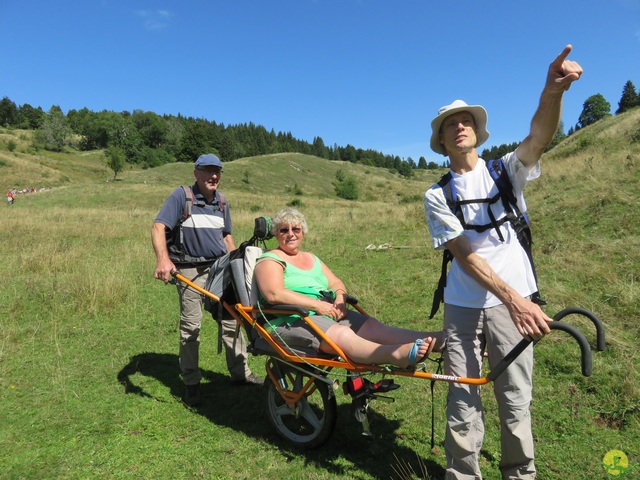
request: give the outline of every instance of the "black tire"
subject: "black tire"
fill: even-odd
[[[299,447],[307,449],[318,447],[326,442],[334,431],[337,415],[337,402],[327,383],[296,370],[287,369],[285,376],[286,390],[293,393],[312,379],[313,383],[308,390],[306,396],[296,403],[293,409],[289,407],[271,380],[267,378],[264,384],[266,410],[269,421],[281,437]]]

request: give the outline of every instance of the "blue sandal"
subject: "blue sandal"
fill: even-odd
[[[412,346],[408,355],[409,367],[415,367],[417,363],[424,361],[428,354],[423,356],[419,359],[416,358],[418,353],[419,346],[424,343],[424,339],[416,339],[413,346]]]

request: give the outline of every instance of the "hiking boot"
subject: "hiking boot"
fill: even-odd
[[[255,376],[252,372],[246,378],[239,380],[232,380],[232,385],[237,386],[261,386],[264,382],[264,378]]]
[[[201,387],[200,383],[192,385],[185,385],[185,391],[182,399],[183,403],[187,406],[192,407],[196,406],[200,404],[202,400],[201,391]]]

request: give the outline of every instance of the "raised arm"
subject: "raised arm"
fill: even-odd
[[[583,72],[582,68],[576,61],[566,60],[572,49],[572,45],[567,45],[559,56],[550,64],[545,85],[543,89],[537,109],[532,120],[529,134],[520,145],[516,151],[519,158],[525,167],[531,168],[538,162],[546,147],[551,143],[559,125],[562,107],[562,98],[565,91],[569,89],[572,83],[580,78]]]

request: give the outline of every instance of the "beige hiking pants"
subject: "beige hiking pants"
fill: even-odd
[[[185,385],[192,385],[200,382],[202,376],[199,366],[199,355],[200,333],[203,311],[203,295],[181,282],[176,282],[180,301],[180,341],[179,360],[183,378]],[[247,364],[246,342],[241,330],[236,337],[237,322],[233,319],[221,321],[222,339],[225,349],[227,367],[232,381],[241,381],[248,377],[251,373]],[[204,288],[210,267],[206,266],[198,267],[181,267],[179,273],[191,280],[197,285]]]
[[[502,305],[485,309],[472,309],[445,304],[444,319],[444,328],[447,344],[444,353],[445,374],[463,377],[482,377],[483,350],[488,352],[489,365],[492,369],[522,338],[510,317],[506,308]],[[494,382],[494,393],[497,400],[501,429],[501,455],[500,468],[503,479],[535,479],[534,452],[530,412],[532,396],[533,347],[529,346]],[[484,413],[480,395],[480,386],[466,385],[450,383],[446,409],[447,425],[445,444],[447,459],[446,479],[481,479],[479,459],[484,433]]]

